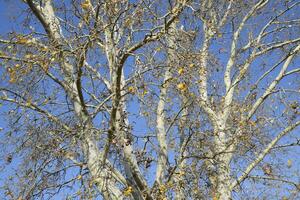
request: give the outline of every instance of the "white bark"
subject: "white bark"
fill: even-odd
[[[91,138],[90,134],[91,134],[90,130],[85,130],[81,133],[85,136],[85,143],[83,146],[83,150],[87,159],[87,165],[90,171],[92,179],[96,180],[97,186],[103,195],[105,199],[123,199],[124,197],[120,189],[116,187],[114,181],[113,181],[108,168],[101,161],[104,159],[100,156],[104,154],[100,152],[95,141]],[[41,7],[37,5],[30,0],[26,0],[31,9],[41,22],[44,27],[50,38],[59,43],[63,39],[63,35],[61,34],[59,22],[55,15],[51,0],[45,0],[45,6]],[[73,101],[73,105],[77,116],[84,122],[91,123],[88,115],[85,109],[83,100],[80,96],[81,88],[78,88],[78,79],[80,82],[80,73],[73,81],[72,74],[75,70],[75,66],[72,65],[69,60],[65,58],[61,58],[62,60],[61,64],[63,68],[62,71],[64,72],[66,83],[70,83],[69,88],[73,89],[65,91],[70,97]]]
[[[113,181],[113,174],[114,173],[110,172],[111,164],[109,167],[109,163],[103,163],[101,157],[102,157],[97,146],[97,144],[94,139],[87,136],[86,141],[86,145],[84,145],[84,149],[86,153],[87,157],[87,165],[91,174],[93,183],[94,184],[98,187],[104,198],[104,199],[119,200],[123,199],[125,198],[120,189],[115,186],[115,181]],[[125,180],[121,175],[121,179],[115,179],[123,182],[120,183],[126,184]],[[117,174],[120,175],[120,173]]]
[[[164,184],[163,183],[163,181],[165,173],[167,166],[167,159],[168,155],[167,144],[167,133],[165,127],[166,126],[165,121],[165,104],[167,99],[168,89],[168,83],[167,83],[172,77],[172,75],[171,68],[174,63],[176,55],[175,56],[176,42],[176,23],[172,23],[170,26],[169,33],[166,37],[167,44],[170,49],[168,51],[168,66],[165,70],[163,83],[160,89],[159,101],[158,102],[156,113],[156,120],[157,136],[159,152],[158,153],[156,173],[156,181],[158,185]]]
[[[128,180],[128,185],[134,188],[133,198],[138,200],[143,198],[146,193],[146,198],[150,198],[149,190],[146,182],[138,166],[136,158],[134,154],[134,150],[131,141],[131,130],[129,130],[129,122],[126,114],[127,112],[125,94],[125,80],[122,67],[124,63],[119,63],[123,61],[121,61],[117,57],[115,45],[117,41],[118,35],[112,34],[111,26],[107,26],[105,33],[106,37],[106,53],[109,64],[111,78],[111,82],[110,84],[115,95],[112,98],[113,103],[113,107],[111,113],[110,126],[111,132],[109,132],[109,137],[105,151],[105,158],[109,150],[112,137],[119,141],[119,145],[122,147],[123,155],[123,159],[125,168],[125,172]]]
[[[247,118],[242,120],[250,120],[251,118],[255,113],[258,108],[266,99],[269,95],[271,95],[275,88],[278,84],[279,82],[286,74],[287,69],[290,64],[295,56],[299,51],[300,49],[300,45],[298,45],[290,54],[285,61],[278,75],[277,76],[271,83],[262,96],[257,99],[257,100],[252,106],[246,117]],[[230,190],[234,189],[234,187],[241,183],[244,179],[246,179],[249,174],[263,159],[270,151],[274,146],[281,138],[292,130],[299,125],[299,122],[287,127],[284,131],[279,134],[269,144],[259,156],[250,164],[241,176],[230,185]],[[242,134],[240,131],[237,133]]]
[[[142,29],[129,31],[123,26],[127,19],[127,11],[131,9],[130,3],[124,5],[130,6],[116,18],[115,14],[121,1],[105,2],[99,17],[99,9],[100,3],[96,6],[92,6],[89,0],[90,8],[80,10],[88,17],[97,17],[93,31],[98,29],[105,32],[92,34],[85,37],[99,45],[106,57],[110,72],[110,78],[106,78],[88,63],[85,56],[89,47],[84,48],[78,57],[74,56],[73,52],[77,53],[78,49],[72,49],[71,44],[67,46],[60,24],[51,0],[25,0],[44,28],[49,38],[49,47],[55,46],[60,53],[60,59],[55,61],[55,71],[60,64],[59,78],[55,77],[55,73],[44,71],[49,78],[62,87],[72,103],[76,119],[84,126],[78,128],[82,151],[85,157],[84,167],[87,167],[94,184],[105,199],[134,199],[138,200],[155,198],[153,193],[157,193],[155,186],[151,189],[137,162],[132,141],[132,136],[126,103],[127,87],[134,78],[126,82],[123,68],[128,58],[133,55],[142,47],[167,35],[169,62],[170,66],[165,68],[156,111],[156,124],[158,149],[155,181],[160,186],[171,182],[175,184],[172,190],[177,200],[185,200],[185,188],[181,188],[179,183],[184,181],[183,177],[170,175],[169,179],[165,181],[168,165],[168,133],[172,126],[179,121],[180,136],[179,162],[174,171],[179,174],[190,163],[185,160],[189,157],[184,150],[188,140],[185,136],[185,124],[189,110],[184,106],[180,120],[175,119],[166,130],[166,104],[169,91],[168,82],[174,75],[171,69],[173,63],[176,63],[176,52],[177,33],[175,21],[188,1],[180,0],[163,16],[156,16],[160,25],[155,26],[150,30]],[[219,10],[226,9],[222,18],[216,10],[210,8],[215,5],[213,0],[205,0],[200,3],[200,9],[205,11],[202,16],[191,7],[199,5],[194,2],[189,5],[201,19],[199,26],[203,26],[203,43],[200,51],[199,70],[196,76],[199,97],[195,101],[208,118],[213,134],[209,134],[208,149],[213,146],[206,155],[198,158],[205,159],[204,164],[198,160],[192,162],[203,164],[212,185],[212,198],[220,200],[227,200],[232,199],[232,191],[240,184],[249,177],[251,173],[274,147],[280,139],[300,125],[299,121],[289,126],[276,136],[245,169],[240,177],[232,181],[230,163],[238,145],[244,128],[229,125],[239,119],[243,122],[247,122],[257,115],[257,111],[269,96],[273,94],[280,81],[287,75],[298,73],[299,68],[288,71],[288,67],[293,61],[300,50],[300,38],[278,41],[263,44],[265,39],[269,42],[269,37],[282,28],[280,24],[285,23],[300,22],[297,20],[280,21],[283,14],[300,3],[294,3],[271,19],[260,30],[249,33],[249,41],[243,47],[238,46],[244,39],[244,31],[252,31],[247,28],[247,23],[262,9],[267,8],[268,0],[257,0],[246,15],[240,19],[232,20],[233,24],[239,21],[238,27],[233,32],[228,61],[225,67],[224,80],[225,94],[217,105],[209,101],[210,97],[209,84],[212,77],[208,74],[211,58],[210,45],[217,41],[216,35],[221,32],[231,14],[236,2],[230,0],[227,7],[219,6]],[[260,56],[265,55],[281,48],[287,49],[294,46],[287,56],[260,76],[254,86],[258,86],[265,78],[273,75],[274,69],[279,71],[278,75],[272,80],[265,90],[261,89],[262,95],[256,99],[256,95],[247,102],[248,95],[242,103],[253,104],[242,111],[238,111],[236,118],[233,108],[237,106],[234,95],[239,93],[238,86],[244,79],[252,64]],[[21,95],[12,94],[16,99],[4,96],[0,100],[16,104],[44,116],[58,124],[67,131],[74,133],[74,129],[65,124],[62,119],[32,102],[27,103],[22,98],[18,99]],[[103,108],[110,117],[105,148],[97,146],[102,142],[97,140],[93,121]],[[98,92],[94,94],[81,86],[82,67],[95,76],[110,94],[97,97]],[[6,60],[35,65],[40,62],[24,58],[18,58],[18,54],[10,56],[0,52],[0,57]],[[110,162],[112,149],[117,151],[122,156],[115,160],[121,165],[122,173]],[[183,105],[186,106],[190,98],[182,92]],[[132,190],[131,194],[124,195],[122,189],[131,186]],[[21,45],[10,41],[0,40],[6,48],[7,44]],[[37,40],[33,39],[29,42],[37,47],[42,48]],[[86,93],[90,98],[88,105],[83,97]],[[139,10],[138,6],[132,10],[144,12],[143,8]],[[141,35],[145,32],[143,39],[136,41]],[[255,89],[251,88],[249,92],[249,97]],[[184,78],[194,78],[194,74],[190,75]],[[253,39],[251,33],[258,35]],[[245,55],[244,63],[240,64]],[[146,9],[151,10],[151,4]],[[63,48],[69,48],[69,53]],[[231,74],[236,70],[237,75]],[[196,38],[202,35],[197,33]],[[80,58],[82,62],[76,63]],[[76,158],[72,158],[76,164]],[[292,111],[297,112],[294,107]],[[150,147],[145,145],[145,149]]]
[[[218,199],[223,200],[227,200],[231,199],[231,192],[230,185],[231,181],[230,170],[230,162],[233,155],[234,148],[235,146],[233,144],[229,143],[231,139],[226,130],[226,123],[229,116],[231,112],[231,106],[236,85],[242,78],[252,61],[251,58],[246,63],[240,72],[240,75],[232,85],[231,76],[231,70],[235,63],[237,54],[237,45],[240,34],[246,23],[253,15],[256,11],[264,7],[268,2],[268,0],[261,0],[253,7],[243,19],[238,28],[234,33],[232,42],[231,47],[230,57],[227,64],[224,75],[224,81],[226,88],[226,93],[224,97],[224,103],[222,111],[218,119],[218,128],[214,130],[216,131],[215,141],[216,151],[219,155],[216,160],[217,166],[217,178],[215,192],[217,194],[214,194]]]
[[[224,82],[226,87],[226,91],[223,112],[223,119],[226,121],[230,113],[231,109],[231,105],[236,84],[232,84],[231,77],[232,79],[231,75],[232,67],[233,67],[236,60],[237,52],[237,45],[240,34],[244,27],[246,22],[252,17],[255,12],[265,6],[268,2],[268,0],[260,0],[260,1],[255,4],[255,5],[248,13],[243,19],[238,28],[234,33],[232,42],[231,46],[230,57],[227,63],[224,75]],[[249,61],[246,65],[250,64]],[[245,68],[243,73],[246,71]]]
[[[230,200],[231,198],[231,191],[229,187],[230,185],[231,180],[230,171],[230,161],[232,157],[232,154],[230,146],[228,144],[228,136],[225,131],[225,124],[223,120],[219,120],[219,126],[220,128],[215,139],[215,151],[219,154],[216,158],[216,166],[217,170],[216,179],[216,184],[214,189],[216,190],[214,196],[221,200]]]
[[[125,102],[121,102],[120,107],[117,118],[117,122],[123,121],[124,119],[124,124],[120,124],[118,125],[117,126],[120,131],[122,147],[123,147],[124,159],[125,169],[126,167],[126,173],[128,177],[135,186],[134,200],[135,199],[143,199],[143,196],[146,196],[147,199],[151,199],[151,195],[148,188],[147,183],[143,176],[137,163],[136,155],[132,152],[134,152],[133,146],[131,141],[131,131],[128,127],[130,126],[129,121],[127,117],[128,116],[120,113],[127,113],[127,110]],[[122,72],[122,89],[125,84],[124,74]],[[121,92],[122,96],[126,93],[123,91]]]
[[[183,100],[182,106],[184,106],[181,117],[180,122],[180,145],[179,158],[178,165],[176,171],[178,172],[179,176],[176,176],[174,181],[176,185],[175,192],[175,200],[182,200],[186,199],[186,196],[184,192],[184,180],[185,182],[183,175],[185,174],[186,166],[186,159],[184,159],[187,155],[186,149],[187,145],[187,141],[188,143],[185,133],[185,126],[187,121],[187,117],[189,113],[187,105],[188,101],[188,96],[187,98],[184,94],[182,97],[182,102]]]
[[[159,146],[158,158],[156,172],[156,181],[160,186],[163,182],[167,163],[167,139],[166,141],[167,134],[165,128],[165,106],[167,95],[168,86],[167,81],[172,77],[172,73],[170,71],[169,67],[168,67],[165,72],[164,77],[164,81],[163,85],[160,90],[159,102],[158,102],[156,114],[157,116],[156,122],[157,124],[157,138]]]
[[[282,67],[278,75],[265,91],[263,95],[254,103],[248,114],[247,119],[247,120],[251,118],[258,108],[264,101],[272,92],[275,88],[281,79],[284,77],[288,67],[295,56],[299,51],[300,49],[300,45],[298,45],[290,54],[287,58]]]

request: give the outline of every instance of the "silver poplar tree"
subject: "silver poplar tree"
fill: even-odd
[[[197,199],[227,200],[234,199],[300,199],[299,159],[295,156],[300,153],[299,117],[300,81],[299,75],[300,25],[300,1],[296,0],[97,0],[24,0],[15,2],[15,8],[10,15],[16,16],[14,23],[17,30],[5,30],[0,39],[1,80],[0,85],[1,116],[4,121],[1,130],[1,198],[22,200],[33,199],[132,199],[136,200]]]

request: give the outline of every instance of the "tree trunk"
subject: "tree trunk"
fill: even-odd
[[[215,189],[216,194],[214,195],[220,200],[230,200],[231,198],[231,193],[230,186],[231,182],[230,169],[230,163],[232,156],[232,146],[228,144],[228,136],[226,132],[224,131],[225,129],[225,122],[221,120],[219,120],[219,131],[218,129],[217,134],[215,137],[215,142],[216,164],[216,169],[217,173]]]

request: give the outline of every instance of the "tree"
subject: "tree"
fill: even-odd
[[[0,88],[1,92],[2,114],[8,121],[4,130],[2,152],[4,159],[2,173],[10,172],[1,185],[7,199],[96,199],[100,196],[104,199],[223,199],[255,199],[259,194],[272,199],[299,199],[298,165],[300,161],[292,157],[299,152],[299,74],[300,70],[298,66],[300,45],[299,25],[300,15],[296,12],[300,5],[300,1],[262,0],[241,1],[209,0],[200,1],[192,0],[139,0],[83,1],[23,0],[24,13],[18,18],[18,29],[2,36],[0,40],[0,58],[2,62]]]

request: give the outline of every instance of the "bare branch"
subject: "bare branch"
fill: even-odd
[[[235,187],[246,179],[251,172],[264,158],[272,149],[277,143],[280,139],[293,130],[300,125],[300,121],[297,122],[291,125],[286,128],[275,137],[267,146],[256,158],[252,163],[248,165],[248,166],[241,176],[236,180],[232,182],[230,186],[231,190],[235,188]]]

